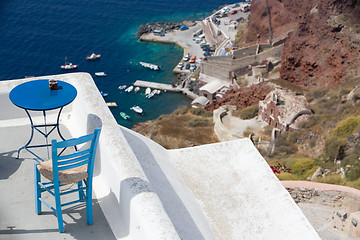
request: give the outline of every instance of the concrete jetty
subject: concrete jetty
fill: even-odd
[[[168,84],[152,82],[139,80],[136,80],[134,84],[132,84],[136,87],[141,87],[146,88],[148,87],[154,89],[166,90],[167,91],[180,92],[181,90],[181,89],[175,86]]]
[[[137,79],[133,85],[136,87],[139,87],[157,89],[175,92],[180,92],[184,94],[193,99],[197,98],[199,96],[190,91],[186,88],[182,88],[181,86],[174,86],[170,84],[159,83],[146,81],[138,80]]]

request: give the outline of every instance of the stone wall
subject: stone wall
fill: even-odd
[[[257,49],[258,45],[252,45],[252,46],[244,48],[238,49],[239,50],[234,50],[233,54],[236,59],[242,58],[247,56],[254,55],[257,53]]]
[[[257,65],[266,60],[270,58],[276,59],[280,60],[284,44],[279,46],[275,47],[259,54],[245,57],[239,59],[235,59],[231,56],[221,56],[209,57],[208,60],[203,62],[201,69],[201,73],[214,77],[224,80],[230,81],[231,72],[239,73],[240,72],[244,72],[246,68],[250,65]],[[252,47],[258,47],[257,46]]]

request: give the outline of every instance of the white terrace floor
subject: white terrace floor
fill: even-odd
[[[65,227],[65,233],[59,235],[56,215],[49,209],[43,205],[43,212],[40,216],[35,213],[34,188],[34,172],[33,167],[35,160],[31,154],[24,150],[21,151],[19,159],[16,159],[17,153],[17,149],[26,143],[30,136],[30,125],[0,127],[0,140],[1,138],[0,150],[0,240],[6,240],[27,239],[31,240],[66,239],[110,239],[116,239],[113,234],[97,200],[93,199],[93,209],[94,225],[87,225],[86,220],[86,209],[84,204],[70,206],[63,211]],[[34,143],[45,144],[44,138],[35,133]],[[33,150],[41,156],[47,156],[46,148]],[[66,138],[70,138],[70,135],[65,126],[60,127]],[[56,134],[52,134],[49,139],[58,138]]]

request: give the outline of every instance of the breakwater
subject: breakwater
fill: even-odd
[[[162,22],[164,23],[159,22],[144,24],[140,25],[137,32],[137,36],[140,38],[143,34],[149,33],[153,33],[155,29],[156,30],[161,30],[165,33],[171,32],[175,30],[179,30],[181,26],[186,26],[190,27],[196,24],[195,23],[194,21],[184,21],[182,22]]]

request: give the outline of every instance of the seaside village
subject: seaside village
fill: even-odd
[[[234,47],[238,30],[244,24],[251,14],[251,2],[242,2],[224,6],[203,20],[194,22],[184,22],[183,25],[178,24],[174,26],[168,23],[157,23],[139,27],[139,33],[141,41],[150,41],[177,44],[184,49],[184,55],[173,71],[180,79],[176,84],[168,87],[151,82],[137,81],[133,86],[165,88],[169,91],[181,92],[193,99],[191,106],[195,108],[204,108],[213,101],[223,98],[227,92],[262,83],[278,78],[280,74],[268,74],[277,69],[281,61],[281,56],[286,36],[275,38],[271,43],[259,43],[243,48]],[[241,121],[231,118],[231,110],[235,110],[236,106],[226,105],[214,110],[215,133],[220,140],[225,141],[245,137],[246,129],[253,132],[265,126],[270,125],[274,127],[272,136],[276,138],[277,132],[286,131],[296,131],[302,122],[307,120],[312,113],[306,99],[303,95],[283,89],[273,84],[274,90],[269,93],[264,100],[259,102],[259,114],[255,121]],[[269,141],[260,140],[259,147],[265,149],[274,148]],[[234,123],[243,127],[233,127]]]
[[[214,108],[213,115],[215,132],[220,142],[198,146],[169,150],[149,138],[118,124],[90,74],[79,72],[57,75],[0,81],[0,190],[0,239],[59,239],[178,240],[297,239],[358,239],[360,235],[360,223],[359,202],[344,193],[360,194],[352,188],[312,182],[279,181],[258,149],[272,149],[271,139],[259,139],[255,143],[253,134],[245,134],[250,129],[253,133],[269,125],[273,126],[272,139],[282,132],[294,132],[312,113],[304,95],[273,85],[272,89],[259,103],[257,117],[247,120],[231,118],[231,110],[237,108],[229,104]],[[236,35],[251,13],[251,2],[242,2],[223,6],[201,21],[183,23],[176,27],[169,23],[141,25],[140,40],[179,44],[184,50],[183,57],[172,71],[179,76],[179,81],[169,85],[152,82],[138,81],[131,87],[181,92],[193,99],[192,108],[207,108],[216,100],[221,100],[226,93],[249,86],[256,86],[278,77],[276,70],[281,62],[281,55],[286,37],[278,37],[267,43],[262,42],[243,48],[235,48]],[[162,71],[152,63],[140,63],[145,67]],[[64,68],[73,69],[74,65],[65,63]],[[101,55],[92,54],[89,59],[96,59]],[[134,111],[141,113],[142,109],[134,106]],[[343,206],[339,199],[348,201]],[[107,76],[101,71],[97,76]]]

